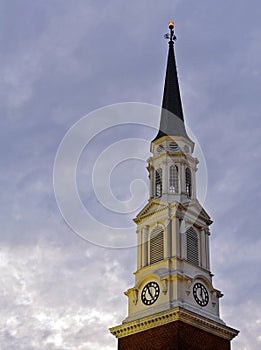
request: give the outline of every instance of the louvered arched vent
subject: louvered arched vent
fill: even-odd
[[[152,231],[150,238],[150,263],[152,264],[159,261],[164,259],[164,232],[162,228],[158,227]]]
[[[195,231],[191,226],[186,232],[187,242],[187,260],[192,263],[196,265],[200,264],[199,263],[198,244],[198,237],[196,232]]]

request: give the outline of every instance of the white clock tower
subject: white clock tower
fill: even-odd
[[[158,134],[151,143],[152,156],[148,160],[148,167],[150,182],[150,197],[148,203],[141,211],[134,220],[137,225],[137,270],[135,274],[135,285],[124,293],[128,296],[128,315],[121,325],[109,329],[120,340],[118,349],[123,350],[171,349],[224,350],[230,349],[230,341],[239,332],[229,327],[220,319],[219,310],[219,303],[222,293],[213,286],[210,264],[209,243],[211,219],[197,199],[196,176],[198,161],[193,155],[194,143],[188,136],[185,127],[174,53],[174,23],[170,21],[169,47],[166,76],[163,96],[161,120]]]

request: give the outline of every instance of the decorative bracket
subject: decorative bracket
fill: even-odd
[[[133,303],[136,305],[138,301],[138,289],[134,288],[133,291]]]
[[[165,294],[167,294],[168,288],[168,279],[166,278],[161,281],[162,283],[163,289],[162,287],[162,292]]]
[[[190,279],[188,279],[185,286],[186,290],[186,294],[189,295],[191,291],[192,280]]]

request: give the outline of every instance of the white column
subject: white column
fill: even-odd
[[[148,236],[149,226],[145,226],[142,230],[142,267],[143,267],[148,265]]]
[[[186,233],[185,220],[179,219],[178,218],[177,222],[179,225],[179,227],[177,227],[177,234],[176,232],[177,240],[177,256],[185,259],[187,258],[186,247],[187,247],[186,240],[186,236],[185,231]]]
[[[154,197],[155,195],[155,171],[154,167],[150,164],[149,163],[150,175],[150,198]]]
[[[180,165],[180,188],[181,194],[185,194],[186,193],[185,178],[185,166],[183,162],[181,162]]]
[[[176,165],[178,168],[178,190],[179,188],[178,194],[180,195],[182,191],[182,175],[181,164],[176,164]]]
[[[206,250],[206,236],[205,229],[202,228],[200,234],[200,240],[201,250],[200,254],[201,258],[200,257],[201,265],[201,266],[205,268],[207,267]]]
[[[168,166],[167,161],[165,158],[162,163],[162,194],[167,194],[168,192]]]
[[[172,237],[173,237],[172,244],[172,256],[175,256],[180,257],[180,226],[179,219],[178,219],[175,217],[172,221],[173,228]]]
[[[141,229],[137,229],[136,234],[137,232],[138,238],[137,236],[138,240],[137,238],[138,243],[137,250],[137,269],[138,271],[141,267],[142,269],[142,258],[143,254],[142,249],[142,231]]]
[[[196,191],[196,164],[195,166],[191,166],[191,170],[192,180],[191,178],[192,184],[191,182],[192,188],[192,198],[196,198],[196,194],[197,196]]]
[[[165,247],[166,257],[171,257],[173,255],[172,252],[172,221],[170,217],[170,213],[169,214],[169,218],[165,221],[166,227],[166,234]],[[170,212],[170,208],[169,211]]]
[[[209,238],[210,234],[209,230],[206,230],[206,236],[205,234],[206,240],[206,266],[209,271],[210,269],[210,261],[209,246]]]

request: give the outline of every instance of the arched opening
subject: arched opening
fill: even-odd
[[[179,182],[178,171],[178,167],[175,165],[176,166],[172,165],[170,166],[169,183],[169,189],[170,193],[178,193],[179,191]]]
[[[189,198],[191,198],[192,189],[191,178],[191,172],[189,168],[186,168],[185,173],[185,179],[186,189],[186,193]]]
[[[156,170],[155,175],[155,196],[157,197],[161,197],[162,195],[162,169],[160,168]]]

